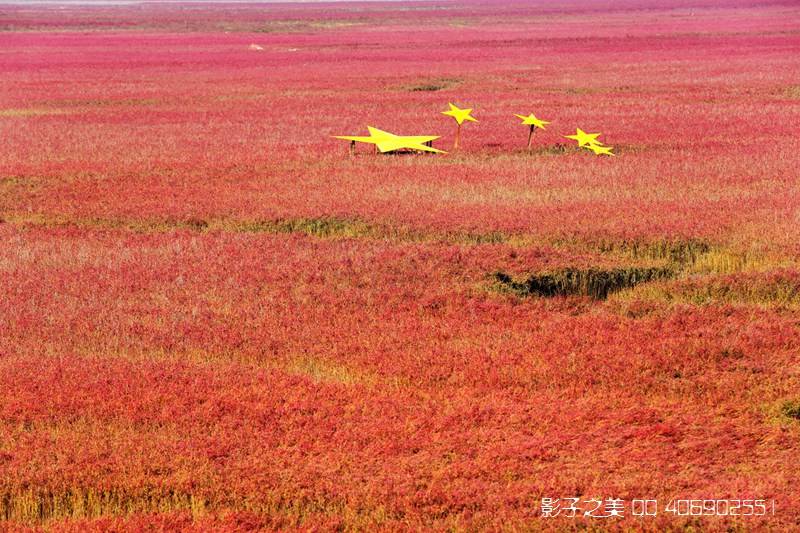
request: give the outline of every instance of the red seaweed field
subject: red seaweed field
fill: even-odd
[[[800,529],[800,10],[795,1],[630,0],[505,2],[425,0],[417,2],[206,3],[198,2],[0,3],[0,531],[791,531]],[[433,135],[439,153],[382,153],[332,136],[367,136],[367,125],[403,135]],[[578,129],[599,134],[615,155],[596,155],[566,137]],[[470,109],[477,122],[464,122],[458,150],[448,103]],[[515,115],[531,113],[550,123],[532,135]]]

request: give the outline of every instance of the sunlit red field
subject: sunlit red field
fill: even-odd
[[[796,530],[800,526],[800,9],[794,2],[702,1],[540,2],[534,3],[439,2],[237,5],[141,4],[118,6],[0,5],[0,530],[403,530],[506,531],[596,529]],[[450,102],[473,108],[478,122],[464,125],[461,150],[443,155],[382,155],[360,146],[353,157],[334,135],[365,135],[367,124],[398,133],[442,135],[435,147],[450,150],[455,125],[440,113]],[[545,498],[624,499],[624,517],[543,516]],[[766,512],[700,516],[667,510],[674,500],[766,501]],[[600,133],[618,156],[600,158],[562,138],[577,128]],[[513,115],[533,113],[551,122],[526,151],[527,130]],[[658,516],[632,516],[634,499],[658,500]]]

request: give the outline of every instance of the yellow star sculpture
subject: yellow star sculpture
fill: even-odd
[[[590,150],[596,155],[601,155],[616,156],[612,151],[613,147],[609,146],[605,146],[600,144],[589,144],[584,147]]]
[[[568,135],[563,137],[577,141],[578,146],[582,146],[594,144],[603,144],[596,140],[600,133],[587,133],[577,127],[575,135]]]
[[[460,125],[466,121],[479,122],[475,118],[471,116],[472,108],[466,108],[462,109],[458,107],[451,103],[448,103],[450,110],[441,113],[445,115],[452,116],[456,121]]]
[[[550,122],[539,119],[532,114],[525,116],[517,114],[514,115],[522,120],[522,124],[542,129],[546,129],[545,126],[546,124],[550,124]]]
[[[369,136],[334,136],[334,138],[358,142],[373,144],[383,153],[395,151],[401,149],[409,149],[427,152],[438,153],[446,153],[446,152],[432,147],[425,144],[439,138],[439,136],[400,136],[369,126],[368,125]]]

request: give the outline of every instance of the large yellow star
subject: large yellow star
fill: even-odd
[[[612,151],[614,147],[597,144],[587,144],[585,147],[590,150],[596,155],[601,155],[616,156]]]
[[[475,118],[471,116],[472,108],[466,108],[462,109],[458,107],[451,103],[448,103],[450,110],[442,112],[442,114],[454,117],[458,124],[461,125],[465,121],[469,121],[478,122]]]
[[[369,126],[368,127],[370,136],[334,136],[335,138],[340,139],[358,142],[373,144],[383,153],[394,151],[401,149],[411,149],[421,151],[437,153],[447,153],[443,151],[424,144],[439,138],[439,136],[400,136]]]
[[[515,116],[522,119],[522,125],[528,125],[536,127],[541,129],[545,129],[545,125],[550,123],[550,122],[539,119],[532,114],[525,116],[517,114]]]
[[[587,145],[596,144],[602,145],[603,144],[596,140],[600,133],[587,133],[577,127],[575,135],[568,135],[563,137],[570,139],[576,140],[579,146],[583,146]]]

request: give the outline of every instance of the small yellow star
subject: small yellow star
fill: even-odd
[[[454,118],[460,126],[464,121],[469,121],[478,122],[475,118],[471,116],[472,108],[466,108],[462,109],[458,107],[451,103],[449,103],[450,110],[442,112],[442,114],[454,117]]]
[[[368,127],[370,136],[334,136],[334,138],[358,142],[373,144],[383,153],[403,149],[411,149],[421,151],[437,153],[447,153],[443,151],[424,144],[439,138],[439,136],[400,136],[369,126]]]
[[[525,116],[516,114],[514,115],[522,120],[522,125],[530,125],[542,129],[546,129],[545,125],[550,123],[550,122],[539,119],[532,114]]]
[[[577,140],[578,146],[582,146],[594,144],[603,144],[596,140],[600,133],[586,133],[578,127],[575,135],[568,135],[563,137],[570,139]]]
[[[585,147],[590,150],[596,155],[601,155],[616,156],[612,151],[613,147],[609,146],[605,146],[600,144],[587,144]]]

